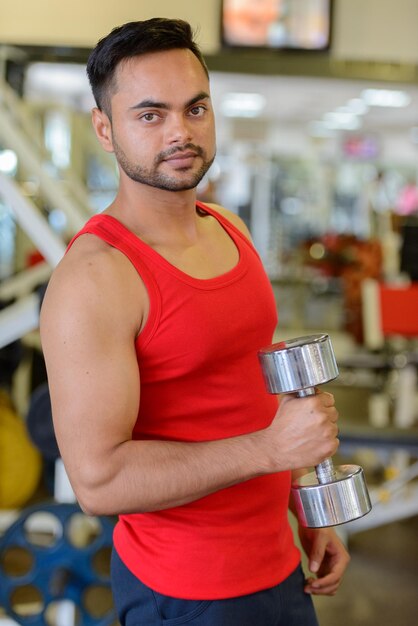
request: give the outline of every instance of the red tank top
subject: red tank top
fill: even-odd
[[[162,439],[189,442],[219,439],[256,431],[269,425],[277,409],[277,398],[267,394],[257,357],[257,350],[271,342],[277,320],[276,307],[270,284],[255,249],[244,235],[220,214],[199,202],[199,207],[217,219],[235,243],[239,252],[239,262],[231,271],[211,279],[195,279],[176,268],[114,218],[106,215],[95,215],[80,232],[94,234],[126,255],[141,276],[149,294],[150,308],[146,325],[135,343],[141,382],[140,410],[133,432],[133,439]],[[295,569],[301,557],[295,546],[287,515],[290,484],[290,471],[253,479],[176,508],[151,513],[121,515],[114,531],[115,546],[123,562],[143,583],[162,594],[187,599],[217,599],[243,595],[278,584]]]

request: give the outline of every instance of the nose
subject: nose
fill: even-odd
[[[187,119],[184,114],[176,113],[177,114],[172,113],[167,119],[166,128],[166,138],[169,144],[176,143],[185,143],[191,140],[191,130],[190,125]]]

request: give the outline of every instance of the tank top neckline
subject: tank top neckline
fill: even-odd
[[[181,270],[166,259],[149,245],[142,240],[130,230],[117,218],[113,216],[105,214],[97,214],[90,219],[90,223],[106,221],[112,224],[112,228],[116,228],[121,236],[128,240],[132,245],[135,250],[135,248],[160,267],[181,281],[195,287],[203,289],[211,289],[221,287],[236,281],[247,271],[247,267],[246,248],[249,248],[250,242],[245,247],[244,236],[236,227],[220,214],[206,205],[198,202],[196,206],[215,218],[231,239],[235,245],[239,255],[238,261],[233,268],[217,276],[208,279],[194,277]]]

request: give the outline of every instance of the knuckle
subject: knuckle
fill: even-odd
[[[330,392],[326,391],[325,393],[324,391],[324,399],[327,403],[328,406],[333,406],[335,403],[335,399],[334,395]]]
[[[338,448],[338,442],[334,445],[332,446],[328,455],[328,456],[332,456],[337,452]]]

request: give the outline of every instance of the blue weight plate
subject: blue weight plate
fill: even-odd
[[[114,524],[110,519],[103,517],[96,518],[100,526],[100,531],[87,546],[79,547],[74,546],[69,535],[69,525],[74,515],[84,515],[77,504],[69,504],[47,503],[25,509],[20,516],[8,529],[0,541],[0,604],[5,607],[7,614],[23,626],[49,626],[44,616],[50,603],[62,600],[70,600],[77,606],[80,616],[79,626],[110,626],[117,622],[113,608],[99,617],[90,614],[85,606],[84,597],[88,588],[98,586],[110,591],[110,576],[106,573],[101,573],[96,570],[93,563],[94,558],[101,549],[111,549]],[[25,529],[26,522],[32,515],[42,513],[52,515],[62,531],[54,539],[53,544],[48,546],[36,545],[29,541]],[[36,614],[26,615],[18,615],[13,608],[11,600],[15,592],[29,585],[37,589],[43,600],[42,610]],[[32,566],[23,575],[13,576],[4,571],[3,558],[7,550],[15,547],[25,549],[32,558]]]

